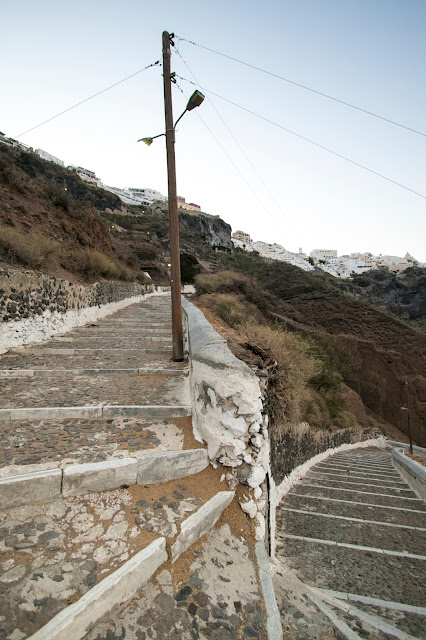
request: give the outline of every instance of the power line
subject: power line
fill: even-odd
[[[379,119],[419,135],[426,137],[426,133],[407,126],[388,118],[335,97],[308,86],[264,69],[249,63],[192,41],[178,36],[175,36],[178,40],[186,42],[206,50],[210,52],[238,63],[298,87],[326,98],[371,116]]]
[[[280,124],[275,122],[270,119],[255,112],[242,105],[224,97],[208,89],[204,88],[205,91],[244,111],[261,119],[295,136],[352,164],[379,177],[419,196],[426,199],[426,195],[416,191],[372,169],[345,156],[298,133],[287,128]],[[198,86],[193,82],[180,76],[175,76],[195,86]]]
[[[196,113],[199,118],[228,159],[242,179],[246,184],[266,213],[270,213],[265,206],[264,202],[261,200],[249,182],[245,177],[231,157],[218,139],[202,117],[197,109]],[[188,97],[179,85],[174,85],[179,89],[186,99],[188,99]]]
[[[287,215],[284,211],[258,172],[256,168],[250,160],[247,155],[218,110],[214,104],[207,95],[207,98],[217,115],[229,133],[257,177],[263,185],[265,189],[269,194],[271,198],[274,202],[283,215],[287,217],[290,225],[292,226],[295,231],[294,227]],[[201,85],[193,72],[179,51],[175,49],[176,52],[200,88],[204,90],[202,85]]]
[[[150,68],[161,64],[161,60],[159,60],[145,67],[115,83],[79,102],[44,121],[21,133],[16,136],[18,138],[51,121],[94,98],[124,82]]]

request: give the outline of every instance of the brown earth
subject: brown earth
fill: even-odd
[[[401,411],[401,407],[408,406],[404,383],[408,383],[408,405],[413,438],[416,443],[422,446],[426,445],[426,335],[424,331],[347,293],[338,290],[321,277],[284,263],[274,263],[266,264],[255,257],[235,255],[227,260],[227,266],[244,272],[253,278],[256,290],[251,300],[249,292],[245,291],[246,296],[258,306],[263,307],[265,316],[275,320],[288,329],[312,337],[317,341],[332,345],[343,359],[347,359],[356,374],[356,379],[347,382],[361,397],[367,408],[408,435],[407,411]]]

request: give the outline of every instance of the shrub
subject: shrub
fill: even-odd
[[[108,279],[115,279],[128,280],[132,279],[132,274],[124,265],[116,263],[106,255],[98,251],[89,249],[85,249],[73,255],[76,271],[82,275],[86,280],[92,280],[101,277]]]
[[[6,225],[0,224],[0,257],[7,262],[14,264],[14,263],[37,269],[47,266],[56,260],[60,253],[61,249],[61,245],[56,241],[43,235],[34,233],[28,234]]]
[[[226,294],[218,294],[214,299],[213,306],[216,313],[231,326],[233,327],[244,322],[247,318],[247,309],[239,300],[236,295]]]
[[[355,415],[349,411],[344,410],[339,413],[334,419],[333,421],[335,425],[340,428],[348,429],[356,427],[357,421]]]
[[[309,341],[293,333],[265,326],[253,324],[245,327],[246,333],[250,342],[263,352],[264,363],[269,371],[269,388],[270,414],[273,422],[276,426],[288,422],[298,422],[302,420],[307,398],[309,380],[318,373],[321,365],[320,361],[311,354],[311,345]]]
[[[198,294],[220,292],[225,293],[239,291],[243,292],[253,285],[247,277],[235,271],[223,271],[213,274],[200,274],[195,277],[195,286]]]

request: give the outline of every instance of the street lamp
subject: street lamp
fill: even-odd
[[[199,91],[196,89],[189,99],[186,108],[176,121],[173,127],[174,131],[178,123],[186,113],[201,105],[205,98],[205,96]],[[142,138],[137,141],[138,142],[142,141],[148,146],[152,145],[153,140],[159,137],[166,136],[165,132],[155,136]]]
[[[175,142],[175,130],[176,126],[185,113],[201,105],[205,96],[197,90],[192,94],[184,111],[173,125],[172,96],[171,86],[172,78],[170,63],[170,46],[173,35],[165,31],[162,35],[163,51],[163,79],[165,114],[165,132],[152,137],[138,139],[150,146],[153,140],[162,136],[166,136],[166,143],[168,178],[169,231],[170,242],[171,276],[172,322],[173,361],[183,361],[183,342],[181,296],[181,283],[179,237],[179,225],[177,201],[175,154],[174,146]]]

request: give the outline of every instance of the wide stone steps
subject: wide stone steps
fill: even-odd
[[[426,600],[426,507],[423,501],[413,492],[393,466],[391,456],[388,452],[375,449],[358,449],[331,456],[311,469],[305,477],[296,484],[281,503],[277,513],[277,553],[287,572],[306,589],[307,597],[347,638],[364,637],[367,632],[373,637],[423,638]]]
[[[21,372],[28,371],[31,376],[33,371],[55,371],[55,375],[58,370],[74,372],[99,370],[110,371],[130,370],[134,372],[143,371],[148,369],[170,371],[179,371],[186,374],[188,370],[187,363],[183,362],[174,362],[167,357],[162,354],[146,354],[145,352],[128,350],[121,352],[116,350],[106,353],[98,352],[88,355],[86,351],[74,352],[70,355],[65,354],[61,351],[57,353],[40,353],[36,351],[31,353],[27,350],[15,355],[5,354],[0,358],[0,375],[8,376],[11,371]]]
[[[203,472],[203,483],[194,477],[148,486],[137,485],[41,502],[33,502],[23,507],[12,508],[0,513],[0,542],[4,555],[3,571],[0,577],[0,609],[13,637],[25,638],[41,629],[58,615],[67,617],[67,608],[74,602],[84,610],[86,600],[93,601],[97,612],[103,605],[103,591],[118,579],[116,573],[127,572],[126,579],[116,600],[109,595],[108,603],[110,607],[124,599],[123,594],[129,593],[129,581],[141,585],[149,577],[153,567],[149,561],[142,562],[132,571],[134,560],[165,540],[159,564],[167,560],[166,544],[172,549],[177,544],[179,553],[206,531],[206,516],[215,522],[233,495],[220,490],[219,473],[210,467]],[[68,637],[79,638],[79,625],[72,614],[65,625]],[[56,636],[43,629],[39,636],[45,640]],[[188,527],[193,535],[188,538]]]
[[[197,540],[212,528],[233,497],[233,492],[223,491],[222,474],[210,466],[207,451],[193,438],[187,364],[171,361],[170,322],[170,298],[165,296],[134,305],[94,324],[0,357],[0,545],[5,557],[0,574],[0,636],[21,640],[30,636],[40,640],[82,637],[86,629],[111,607],[129,599],[165,561],[174,562]]]

